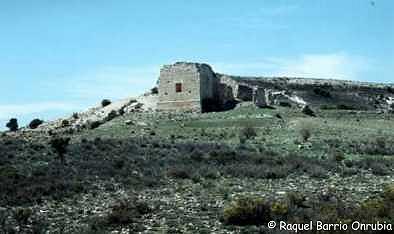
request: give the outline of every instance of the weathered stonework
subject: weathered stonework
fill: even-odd
[[[210,66],[205,64],[179,62],[172,65],[167,65],[163,66],[160,72],[159,87],[159,100],[157,108],[164,111],[174,110],[189,111],[197,111],[199,112],[204,111],[204,104],[216,99],[218,81]]]
[[[253,103],[258,107],[264,107],[268,106],[267,101],[266,90],[264,88],[260,87],[254,87],[253,90]]]
[[[317,106],[321,106],[331,108],[334,106],[346,105],[356,109],[364,110],[373,109],[387,109],[392,108],[392,102],[394,94],[394,85],[324,79],[312,79],[281,77],[243,77],[226,75],[214,72],[209,65],[205,64],[179,62],[172,65],[163,66],[161,70],[158,88],[159,94],[159,100],[157,106],[157,110],[172,111],[194,111],[203,112],[227,110],[235,107],[236,103],[245,101],[252,102],[259,107],[264,107],[276,105],[302,107],[306,105]]]

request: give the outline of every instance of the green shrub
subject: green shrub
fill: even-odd
[[[111,101],[107,99],[103,99],[101,102],[101,106],[104,107],[105,107],[111,104]]]
[[[387,138],[383,136],[378,136],[376,137],[371,137],[371,139],[366,140],[355,143],[357,144],[352,145],[352,148],[358,153],[372,155],[394,155],[394,141],[389,138]]]
[[[316,165],[311,165],[307,168],[307,172],[311,177],[318,178],[327,178],[328,176],[328,170],[323,167],[324,166]]]
[[[359,208],[355,210],[353,219],[364,222],[373,222],[386,220],[386,221],[390,222],[394,221],[394,184],[389,184],[379,196],[374,197],[370,198],[363,202]]]
[[[9,128],[9,131],[13,132],[18,130],[18,122],[16,118],[11,118],[7,124],[6,125],[7,128]]]
[[[25,225],[28,224],[29,220],[33,214],[33,211],[29,208],[17,208],[14,212],[13,216],[16,221],[21,225]]]
[[[50,144],[51,146],[54,150],[57,153],[58,157],[63,164],[65,164],[65,159],[64,155],[67,151],[67,146],[69,145],[70,139],[71,138],[63,138],[59,137],[61,138],[55,138],[51,139]]]
[[[192,159],[194,161],[200,162],[204,160],[204,156],[203,152],[199,151],[201,150],[196,149],[192,151],[190,155],[190,159]]]
[[[303,126],[305,127],[302,127],[299,131],[301,138],[303,142],[307,142],[312,135],[311,131],[307,126]]]
[[[79,117],[79,113],[78,112],[74,112],[72,115],[73,120],[74,119],[78,119]]]
[[[90,122],[88,125],[89,129],[96,129],[97,128],[102,124],[101,121],[92,121],[94,122]]]
[[[314,111],[307,105],[305,105],[302,109],[302,113],[309,116],[316,117],[316,115]]]
[[[336,107],[336,109],[341,110],[356,110],[356,109],[355,107],[344,104],[338,104]]]
[[[332,160],[336,162],[342,162],[346,158],[344,153],[341,151],[337,149],[330,149],[329,154],[329,158]]]
[[[313,90],[315,94],[326,98],[330,98],[331,96],[330,92],[324,89],[320,88],[314,88],[314,90]]]
[[[158,94],[159,93],[158,88],[159,87],[154,87],[152,88],[151,89],[151,94]]]
[[[248,197],[244,197],[238,199],[228,206],[224,208],[223,215],[223,222],[228,225],[237,225],[241,226],[250,225],[261,225],[266,223],[271,220],[271,215],[270,206],[263,199],[259,198]]]
[[[250,126],[247,126],[243,128],[240,131],[240,139],[242,139],[242,138],[247,140],[252,139],[254,139],[257,135],[256,129],[254,127]]]
[[[114,204],[113,204],[109,213],[107,217],[108,224],[113,225],[121,225],[133,223],[137,221],[142,215],[148,214],[151,210],[151,209],[148,204],[144,201],[140,201],[135,198],[123,198],[125,199],[121,199]]]
[[[190,171],[185,168],[171,168],[167,170],[167,176],[172,177],[170,178],[181,179],[187,179],[191,178]]]
[[[285,102],[281,101],[280,103],[279,101],[279,106],[286,107],[292,107],[291,103],[287,102]]]
[[[112,112],[111,110],[105,118],[105,121],[110,121],[118,116],[118,113],[114,110],[112,110]]]
[[[43,123],[45,121],[43,121],[39,119],[33,119],[29,124],[29,128],[31,129],[35,129]]]
[[[61,127],[63,128],[71,126],[70,125],[70,124],[69,120],[65,119],[64,118],[61,122]]]
[[[334,110],[338,108],[334,105],[330,105],[324,104],[320,106],[320,109],[323,110]]]

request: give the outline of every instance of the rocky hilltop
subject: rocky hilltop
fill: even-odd
[[[222,74],[216,74],[222,79],[230,79],[247,86],[255,86],[262,87],[276,91],[283,91],[291,96],[296,96],[303,100],[310,105],[328,109],[341,109],[370,110],[376,109],[387,110],[392,109],[391,106],[394,102],[394,84],[389,84],[341,80],[329,79],[279,77],[248,77],[234,76]],[[283,97],[279,97],[276,103],[286,102]]]
[[[42,124],[36,130],[41,131],[58,130],[79,131],[83,129],[93,129],[122,115],[134,112],[144,112],[153,113],[162,110],[158,108],[162,96],[166,96],[166,100],[171,99],[171,94],[166,94],[173,88],[171,82],[182,82],[184,91],[181,96],[174,92],[177,105],[165,111],[170,112],[181,110],[179,103],[183,102],[187,106],[190,100],[200,100],[201,104],[209,107],[205,112],[229,110],[241,105],[254,103],[258,107],[262,108],[279,106],[291,108],[303,108],[307,106],[316,111],[321,110],[342,110],[392,112],[394,108],[394,84],[388,84],[328,79],[277,77],[247,77],[228,75],[214,72],[209,64],[178,62],[172,65],[166,65],[162,67],[161,77],[158,82],[158,86],[136,98],[127,98],[91,108],[83,112],[75,113],[71,116]],[[203,99],[203,95],[207,96],[207,86],[211,88],[209,99]],[[160,87],[160,79],[166,82],[165,89]]]
[[[374,83],[328,79],[277,77],[245,77],[229,75],[214,72],[212,68],[207,64],[184,62],[178,62],[171,65],[166,65],[161,68],[158,84],[159,99],[158,110],[171,111],[199,111],[206,112],[227,110],[235,107],[237,103],[251,101],[259,107],[271,107],[279,105],[290,107],[294,106],[303,107],[307,105],[323,109],[384,110],[391,110],[394,98],[394,85]]]

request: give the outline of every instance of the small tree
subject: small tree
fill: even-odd
[[[43,121],[39,119],[34,119],[30,122],[29,127],[31,129],[35,129],[40,125],[44,122]]]
[[[79,117],[79,113],[78,112],[74,112],[72,115],[73,120],[74,119],[78,119]]]
[[[153,87],[151,90],[151,94],[158,94],[159,92],[158,91],[158,87]]]
[[[69,144],[70,138],[55,138],[50,141],[50,142],[51,147],[54,149],[58,156],[58,157],[62,164],[65,164],[65,158],[64,156],[67,151],[67,147]]]
[[[101,103],[102,107],[105,107],[111,104],[111,101],[107,99],[103,99]]]
[[[7,124],[6,125],[7,129],[8,127],[10,131],[14,132],[18,130],[18,122],[16,118],[11,118]]]

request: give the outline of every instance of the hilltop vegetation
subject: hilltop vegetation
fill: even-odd
[[[113,230],[150,233],[225,233],[233,232],[258,233],[267,230],[265,226],[269,220],[283,220],[291,222],[301,222],[319,219],[327,222],[359,220],[369,221],[380,220],[393,221],[394,132],[394,116],[388,113],[382,114],[376,112],[340,110],[315,110],[317,117],[310,117],[293,108],[259,109],[251,105],[244,105],[231,111],[205,114],[136,112],[117,116],[93,129],[70,131],[68,125],[55,133],[37,130],[18,133],[8,133],[0,136],[0,232],[42,233],[47,230],[58,233],[107,233]],[[71,140],[57,149],[54,139]]]

